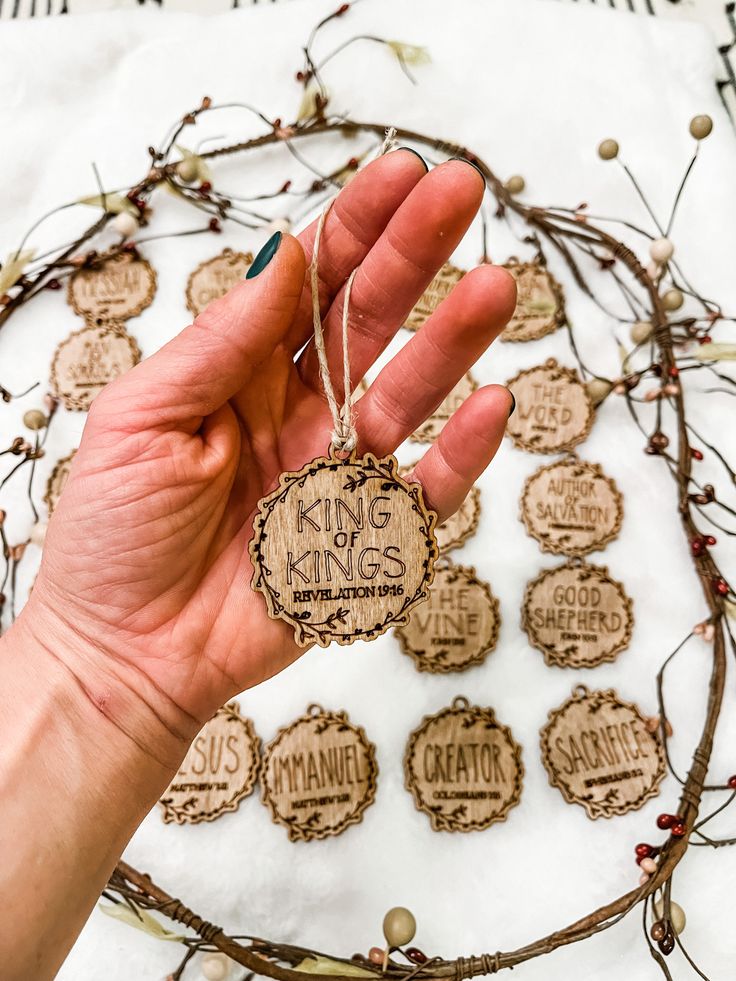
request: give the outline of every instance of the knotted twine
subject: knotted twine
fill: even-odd
[[[331,449],[334,453],[349,456],[357,445],[357,434],[354,423],[349,350],[349,313],[350,297],[357,268],[352,271],[346,283],[343,303],[342,318],[343,394],[343,405],[339,405],[331,379],[325,344],[319,297],[319,250],[325,221],[332,205],[334,198],[322,212],[317,225],[310,268],[314,338],[322,385],[324,389],[333,423],[331,438]],[[395,129],[391,128],[386,131],[385,138],[377,156],[384,154],[395,146]]]

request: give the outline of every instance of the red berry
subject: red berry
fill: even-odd
[[[357,169],[359,162],[356,157],[352,157],[348,160],[347,167],[350,169]]]
[[[713,546],[717,543],[717,539],[713,536],[708,534],[705,538],[706,544],[709,546]]]
[[[644,843],[640,843],[635,846],[635,853],[639,858],[650,857],[653,850],[651,845]]]
[[[58,279],[52,278],[45,284],[47,289],[52,290],[57,290],[61,289],[61,284]]]
[[[206,194],[210,192],[212,188],[211,182],[207,181],[203,181],[199,186],[199,190],[202,194]]]
[[[691,540],[690,544],[691,548],[691,551],[694,556],[698,556],[702,554],[705,548],[705,544],[703,538],[698,537]]]
[[[675,378],[679,376],[679,369],[675,366],[674,365],[669,369],[669,373],[670,377]]]
[[[350,3],[344,3],[336,10],[336,16],[340,16],[347,12],[350,7]]]
[[[703,458],[703,454],[700,450],[695,448],[691,448],[691,455],[694,460],[701,461]]]
[[[282,121],[280,117],[278,117],[273,121],[273,125],[272,123],[274,129],[279,129],[281,126]]]
[[[687,827],[682,821],[678,820],[671,826],[670,831],[671,835],[675,837],[683,837],[687,832]]]
[[[292,182],[291,180],[287,180],[282,186],[279,193],[285,193],[290,189]]]
[[[658,828],[662,830],[669,830],[677,820],[676,816],[671,814],[663,813],[657,817],[656,822]]]
[[[730,789],[736,790],[736,775],[732,775],[728,780],[727,782]]]
[[[410,947],[405,952],[408,959],[417,964],[424,964],[427,960],[427,956],[422,951],[414,947]]]
[[[220,233],[222,231],[220,223],[217,217],[212,217],[209,222],[209,230],[216,233]]]
[[[297,81],[303,81],[304,77],[304,73],[302,71],[298,71],[295,76]]]
[[[708,336],[707,334],[701,337],[699,341],[700,344],[707,344],[712,343],[712,339],[709,334]]]
[[[726,596],[730,593],[730,588],[727,582],[724,579],[720,578],[712,580],[712,587],[715,593],[720,596]]]

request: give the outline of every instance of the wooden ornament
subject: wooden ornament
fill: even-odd
[[[538,541],[543,551],[571,556],[581,556],[603,547],[618,535],[623,517],[623,501],[614,481],[604,475],[600,465],[579,460],[573,454],[564,459],[540,468],[526,480],[521,500],[521,517],[529,534]]]
[[[550,784],[558,788],[567,802],[582,804],[590,818],[609,817],[637,809],[659,792],[659,785],[665,774],[664,754],[660,740],[647,729],[645,718],[634,704],[622,701],[613,689],[592,691],[583,685],[578,685],[571,696],[563,705],[549,713],[549,721],[541,731],[541,747],[543,764],[547,770]]]
[[[152,302],[156,286],[156,275],[151,265],[137,254],[129,252],[119,252],[107,258],[102,258],[92,265],[80,267],[70,278],[68,288],[68,300],[74,311],[92,323],[103,321],[123,321],[138,315]]]
[[[434,442],[438,437],[451,416],[478,387],[472,375],[468,372],[442,402],[430,417],[409,437],[412,441],[420,443]]]
[[[365,810],[375,799],[378,769],[375,757],[375,747],[369,742],[363,729],[349,721],[347,713],[326,711],[317,705],[311,705],[305,714],[290,725],[281,729],[265,750],[262,772],[262,800],[269,807],[274,821],[286,828],[291,841],[319,839],[340,834],[350,825],[361,821]]]
[[[586,668],[613,661],[629,644],[633,626],[632,604],[621,583],[610,578],[607,568],[587,564],[577,558],[561,566],[546,570],[527,585],[522,608],[522,627],[526,630],[531,645],[543,652],[546,664],[564,667]]]
[[[164,823],[191,824],[214,820],[226,812],[235,811],[241,800],[253,792],[260,768],[260,743],[251,721],[241,715],[237,703],[233,702],[221,707],[195,738],[178,772],[159,802]]]
[[[588,437],[594,418],[594,406],[576,371],[558,365],[556,359],[550,358],[543,364],[520,372],[505,384],[516,400],[516,407],[508,422],[506,431],[516,446],[536,453],[555,453],[571,449]]]
[[[411,656],[418,670],[433,673],[446,673],[463,670],[481,663],[496,646],[500,624],[499,605],[488,584],[478,579],[473,568],[456,565],[444,559],[435,569],[435,579],[429,591],[429,600],[414,612],[406,625],[397,628],[396,632],[403,653]]]
[[[503,341],[528,341],[540,338],[552,332],[564,323],[564,300],[561,286],[545,267],[536,262],[522,263],[512,260],[504,265],[517,282],[517,304],[514,314],[500,336]]]
[[[226,247],[220,254],[202,263],[190,274],[186,289],[186,305],[193,316],[197,316],[214,300],[222,297],[237,283],[244,278],[253,261],[253,255],[249,253],[236,252]]]
[[[317,458],[299,471],[282,473],[278,488],[259,502],[250,549],[254,570],[252,586],[264,594],[269,616],[285,620],[293,627],[297,644],[326,646],[332,641],[347,645],[357,639],[371,640],[392,626],[405,623],[415,606],[427,599],[438,551],[434,533],[436,515],[425,507],[420,484],[408,484],[400,475],[395,457],[378,458],[368,453],[363,458]]]
[[[416,808],[428,814],[434,831],[463,831],[482,830],[497,822],[505,821],[511,808],[519,803],[524,772],[520,747],[513,738],[510,729],[497,721],[493,709],[470,705],[465,697],[456,697],[450,707],[425,718],[409,738],[404,759],[405,785],[414,798]]]
[[[49,516],[52,514],[58,503],[59,498],[63,490],[69,476],[72,462],[77,450],[75,449],[68,455],[58,460],[48,480],[43,500],[47,505]]]
[[[438,306],[450,293],[454,287],[466,273],[462,270],[447,262],[443,265],[415,305],[404,325],[408,330],[416,331],[424,324]]]
[[[71,334],[57,348],[52,362],[50,381],[53,394],[62,401],[67,409],[83,411],[88,410],[95,396],[110,382],[130,369],[140,360],[141,352],[136,342],[125,330],[121,323],[104,322],[96,325],[89,325]]]
[[[435,535],[440,553],[447,553],[453,549],[461,547],[477,530],[481,512],[480,489],[474,485],[456,512],[435,528]],[[399,467],[399,473],[405,478],[414,470],[416,463]]]

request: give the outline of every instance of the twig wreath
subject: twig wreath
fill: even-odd
[[[704,826],[736,798],[736,777],[708,779],[709,762],[724,691],[727,646],[736,647],[727,613],[734,611],[734,594],[711,551],[716,539],[702,529],[706,522],[732,537],[736,530],[725,525],[736,513],[713,485],[699,483],[696,466],[707,452],[717,461],[732,488],[735,474],[720,448],[695,432],[687,417],[684,380],[691,371],[708,372],[720,389],[736,395],[736,382],[717,368],[719,360],[736,358],[736,345],[712,343],[709,332],[719,321],[732,321],[715,301],[701,296],[679,268],[669,236],[685,184],[712,125],[708,116],[696,116],[689,125],[696,142],[666,225],[659,222],[613,139],[599,146],[600,158],[618,162],[649,213],[655,233],[624,221],[590,215],[585,204],[572,208],[548,208],[522,203],[523,179],[517,175],[504,181],[470,149],[402,128],[395,135],[403,142],[421,146],[439,159],[463,155],[484,174],[497,219],[526,225],[522,240],[535,251],[534,262],[519,265],[518,274],[533,278],[546,267],[546,250],[557,249],[577,285],[594,302],[599,303],[581,268],[581,261],[612,276],[622,295],[630,316],[611,318],[630,325],[633,347],[615,378],[604,378],[590,371],[580,358],[572,326],[566,322],[568,338],[590,398],[599,407],[610,397],[624,397],[632,420],[645,438],[645,452],[659,459],[673,478],[675,507],[691,552],[694,573],[700,583],[707,613],[664,661],[656,677],[659,706],[658,730],[669,770],[682,788],[674,814],[661,814],[656,824],[668,835],[660,845],[638,844],[635,855],[644,873],[641,884],[571,924],[518,949],[444,960],[404,946],[413,931],[386,929],[391,958],[350,958],[245,935],[229,936],[125,862],[119,863],[103,895],[113,902],[116,915],[156,935],[181,941],[187,951],[171,978],[178,981],[196,952],[220,952],[253,973],[283,981],[299,981],[307,970],[320,980],[384,974],[395,979],[443,978],[462,979],[501,971],[608,929],[641,904],[645,940],[664,977],[671,978],[666,959],[676,945],[699,976],[706,977],[694,963],[679,937],[683,913],[672,899],[674,871],[690,845],[718,848],[736,841],[709,837]],[[49,214],[35,223],[0,270],[0,326],[44,289],[56,290],[78,269],[91,269],[118,253],[137,257],[139,247],[157,237],[138,234],[152,219],[153,194],[165,188],[205,217],[203,223],[175,235],[218,233],[224,220],[255,229],[269,224],[256,205],[261,199],[298,200],[310,211],[346,182],[369,154],[351,157],[333,173],[321,174],[301,155],[300,143],[327,133],[384,140],[385,123],[354,120],[332,112],[321,72],[326,63],[353,44],[366,42],[388,46],[411,79],[409,66],[427,60],[424,49],[369,35],[352,36],[318,61],[314,41],[326,25],[348,13],[352,4],[344,3],[312,29],[296,79],[304,93],[296,121],[271,120],[252,106],[237,104],[264,124],[262,134],[196,154],[177,145],[204,114],[223,109],[207,98],[180,119],[160,148],[149,147],[151,162],[146,174],[130,188],[100,194],[75,204],[99,207],[100,214],[77,239],[36,256],[25,244]],[[682,777],[672,767],[667,746],[670,729],[664,702],[664,680],[668,667],[696,634],[711,646],[709,691],[703,727],[688,772]],[[11,544],[0,519],[4,571],[0,591],[7,621],[14,619],[17,570],[29,541],[42,541],[44,527],[34,503],[34,474],[57,406],[56,399],[46,395],[45,411],[35,408],[25,412],[24,423],[33,437],[17,436],[1,454],[10,456],[13,464],[0,481],[0,489],[21,472],[26,473],[28,498],[35,525],[28,541]],[[299,164],[311,170],[309,184],[299,191],[288,181],[269,194],[246,198],[219,192],[209,168],[224,156],[252,152],[282,142]],[[514,327],[508,339],[526,339],[559,327],[553,305],[546,314]],[[650,265],[599,224],[620,224],[649,244]],[[121,236],[117,244],[100,255],[93,249],[99,234],[110,225]],[[175,935],[149,913],[155,911],[193,931],[194,936]],[[724,800],[701,816],[703,796],[726,792]],[[697,316],[678,315],[686,294],[701,310]],[[32,391],[13,393],[0,385],[0,397],[7,403]],[[483,211],[483,261],[487,261],[487,217]],[[644,407],[653,408],[654,424],[641,420]],[[532,330],[520,338],[513,331]]]

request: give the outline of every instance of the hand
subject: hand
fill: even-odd
[[[184,745],[210,715],[230,697],[278,672],[300,654],[288,624],[268,619],[262,594],[252,591],[248,548],[257,501],[276,485],[281,471],[297,469],[327,451],[331,426],[312,341],[311,296],[307,271],[316,225],[298,238],[284,235],[270,263],[256,276],[238,284],[160,351],[108,386],[94,401],[65,491],[50,523],[40,573],[20,622],[55,659],[61,660],[96,706],[151,754],[162,753],[162,732]],[[342,365],[340,327],[346,278],[359,265],[352,292],[350,355],[354,383],[358,382],[387,345],[438,268],[453,253],[481,203],[484,182],[466,162],[450,161],[427,173],[417,155],[400,149],[371,164],[339,194],[326,220],[320,250],[320,299],[330,365]],[[515,307],[515,285],[505,270],[487,264],[468,273],[432,317],[380,373],[358,404],[359,452],[390,453],[423,422],[501,330]],[[505,388],[489,385],[467,400],[414,470],[429,504],[442,520],[454,512],[498,449],[508,417],[511,397]]]

